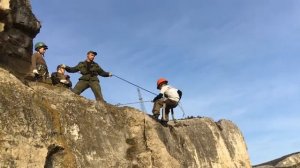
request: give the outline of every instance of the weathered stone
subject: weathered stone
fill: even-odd
[[[196,167],[231,168],[250,167],[250,162],[243,136],[237,127],[230,121],[222,120],[217,123],[208,118],[181,120],[175,124],[170,122],[171,126],[165,127],[140,111],[129,107],[120,108],[109,104],[88,100],[73,93],[69,90],[40,83],[29,83],[25,85],[15,77],[22,77],[30,71],[30,57],[32,53],[32,40],[36,35],[41,27],[39,22],[31,12],[31,7],[28,0],[0,0],[0,66],[7,70],[0,68],[0,167],[21,168],[25,167],[36,168],[46,167],[69,168],[83,167],[95,168],[104,167],[133,167],[192,168]]]
[[[0,3],[0,9],[4,10],[9,9],[10,9],[9,4],[10,0],[1,0]]]
[[[151,167],[194,168],[198,167],[209,168],[250,168],[250,162],[243,136],[237,127],[230,121],[222,120],[217,123],[208,118],[200,118],[184,120],[179,120],[177,124],[170,122],[170,127],[165,127],[140,111],[129,107],[119,107],[99,102],[89,100],[77,95],[66,89],[39,83],[30,83],[28,87],[7,71],[0,68],[0,167],[55,167],[89,167],[93,168],[106,167]]]
[[[264,163],[254,166],[252,167],[257,168],[299,168],[300,166],[300,152],[295,153],[291,154],[282,157],[278,159],[277,159]]]
[[[1,0],[0,3],[0,66],[6,68],[19,77],[23,77],[30,72],[31,59],[32,51],[32,40],[37,34],[40,30],[41,25],[32,12],[29,0]]]

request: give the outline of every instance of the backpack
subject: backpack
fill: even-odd
[[[179,101],[181,99],[182,95],[182,91],[178,89],[177,93],[178,93],[179,97]]]

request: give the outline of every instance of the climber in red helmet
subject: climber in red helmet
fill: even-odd
[[[166,124],[169,120],[169,114],[171,109],[177,107],[179,100],[181,99],[182,93],[181,91],[169,85],[168,84],[168,80],[167,80],[164,78],[160,78],[157,82],[157,89],[160,90],[160,94],[156,96],[153,100],[154,104],[152,112],[153,112],[153,117],[157,120],[160,114],[160,110],[164,105],[165,103],[165,112],[162,117],[162,119],[161,121]]]

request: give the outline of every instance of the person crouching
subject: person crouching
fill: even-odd
[[[62,64],[57,66],[57,72],[52,73],[51,76],[52,84],[58,86],[59,86],[71,89],[72,86],[72,82],[70,81],[70,77],[69,75],[65,75],[65,65]]]
[[[181,91],[169,85],[168,84],[168,80],[164,79],[165,78],[160,78],[157,82],[157,89],[161,91],[160,92],[153,100],[154,104],[152,112],[155,119],[159,119],[158,118],[160,114],[160,109],[165,105],[164,113],[161,120],[162,122],[167,123],[169,120],[169,116],[170,110],[176,107],[177,107],[178,104],[180,99],[181,99],[182,93]]]

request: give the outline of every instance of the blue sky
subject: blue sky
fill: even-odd
[[[46,60],[51,72],[55,71],[55,67],[61,63],[73,66],[85,59],[87,50],[95,50],[99,53],[95,61],[100,64],[102,68],[156,93],[156,80],[161,77],[167,78],[170,84],[177,87],[183,91],[182,106],[187,116],[206,116],[218,120],[223,118],[231,120],[236,123],[243,133],[247,144],[252,164],[258,164],[299,150],[300,146],[299,126],[300,116],[300,68],[298,64],[300,60],[300,0],[253,0],[249,1],[239,0],[191,0],[187,1],[171,0],[153,0],[149,1],[133,0],[89,0],[85,1],[57,0],[46,1],[32,0],[33,11],[42,24],[41,31],[33,42],[42,41],[48,44],[49,48],[46,54]],[[116,78],[100,78],[102,91],[107,102],[113,104],[134,102],[139,101],[136,88]],[[154,96],[142,90],[143,100],[152,100]],[[90,99],[94,99],[93,93],[89,90],[82,95]],[[77,82],[79,74],[71,74],[73,84]],[[151,112],[152,104],[146,102],[147,113]],[[176,111],[176,118],[183,117],[179,107]],[[139,108],[139,104],[133,106]]]

